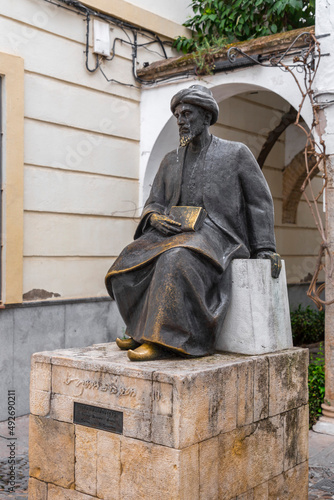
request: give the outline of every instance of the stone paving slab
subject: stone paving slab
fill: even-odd
[[[322,434],[310,431],[309,436],[309,500],[322,499],[334,499],[334,436]]]
[[[313,431],[309,431],[309,456],[310,454],[309,465],[311,467],[323,467],[334,468],[334,436],[323,434],[317,433]]]

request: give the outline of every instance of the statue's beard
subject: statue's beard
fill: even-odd
[[[180,134],[180,142],[179,140],[180,147],[185,147],[190,144],[191,141],[193,140],[194,136],[192,133],[187,133],[189,134]]]

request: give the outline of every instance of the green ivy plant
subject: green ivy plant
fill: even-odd
[[[196,52],[206,43],[213,47],[219,46],[238,41],[242,41],[259,37],[308,26],[314,24],[315,10],[315,0],[191,0],[191,5],[194,15],[183,24],[194,32],[191,38],[180,36],[174,40],[174,47],[186,53]]]
[[[308,306],[304,309],[300,304],[298,308],[290,313],[293,341],[294,345],[299,345],[316,343],[324,340],[325,316],[325,312],[312,309]]]
[[[309,426],[310,428],[315,424],[319,417],[321,413],[321,405],[324,401],[325,393],[325,367],[324,354],[321,346],[318,354],[315,359],[311,359],[309,366],[308,380],[309,398]]]

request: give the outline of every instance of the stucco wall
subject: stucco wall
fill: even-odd
[[[191,15],[191,9],[189,8],[190,0],[170,0],[167,2],[164,0],[128,0],[128,3],[135,5],[160,16],[170,20],[181,24],[186,21],[187,17]]]
[[[86,71],[84,58],[86,27],[84,17],[49,4],[41,0],[23,0],[19,2],[3,2],[0,7],[0,52],[17,55],[24,59],[24,91],[25,111],[24,134],[24,194],[23,275],[15,278],[23,281],[23,294],[37,288],[58,294],[63,298],[106,295],[103,279],[108,268],[121,250],[132,238],[136,223],[134,218],[138,213],[138,186],[140,119],[140,92],[132,75],[131,46],[118,43],[115,59],[102,65],[108,78],[115,78],[134,87],[107,82],[99,71],[93,74]],[[140,62],[158,59],[162,56],[140,48],[138,56]],[[114,26],[111,33],[112,37],[127,38],[122,30]],[[159,51],[159,47],[152,45],[146,48]],[[91,68],[95,60],[91,54],[89,62]],[[148,39],[139,37],[139,44]],[[92,29],[91,25],[90,50],[92,41]]]

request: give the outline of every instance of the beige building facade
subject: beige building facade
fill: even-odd
[[[182,24],[189,13],[188,0],[166,2],[147,0],[92,0],[74,6],[64,0],[20,0],[20,2],[3,2],[0,8],[0,53],[2,145],[2,217],[1,292],[0,331],[4,348],[0,365],[4,373],[0,396],[4,402],[7,390],[18,390],[18,413],[28,413],[29,358],[33,352],[64,347],[76,347],[113,340],[125,330],[115,305],[107,296],[104,284],[106,271],[125,245],[131,241],[144,202],[155,172],[164,154],[177,145],[177,131],[169,110],[169,99],[179,88],[191,85],[197,78],[183,78],[148,86],[142,84],[136,74],[137,70],[152,62],[177,55],[169,43],[175,36],[187,33]],[[266,138],[292,104],[297,105],[299,97],[292,80],[277,69],[250,68],[203,78],[201,83],[211,88],[220,105],[219,121],[211,130],[218,137],[245,142],[257,157]],[[288,181],[284,185],[283,172],[304,147],[303,137],[291,127],[280,137],[263,167],[275,202],[277,249],[286,261],[288,282],[294,285],[306,280],[314,267],[319,241],[312,217],[304,200],[299,201],[294,224],[284,222],[283,200]],[[94,42],[102,36],[95,21],[101,22],[109,34],[111,51],[107,58],[94,55]],[[322,186],[322,178],[313,179],[317,190]],[[0,408],[0,420],[6,418],[5,408]],[[306,109],[304,118],[307,124],[311,114]]]

